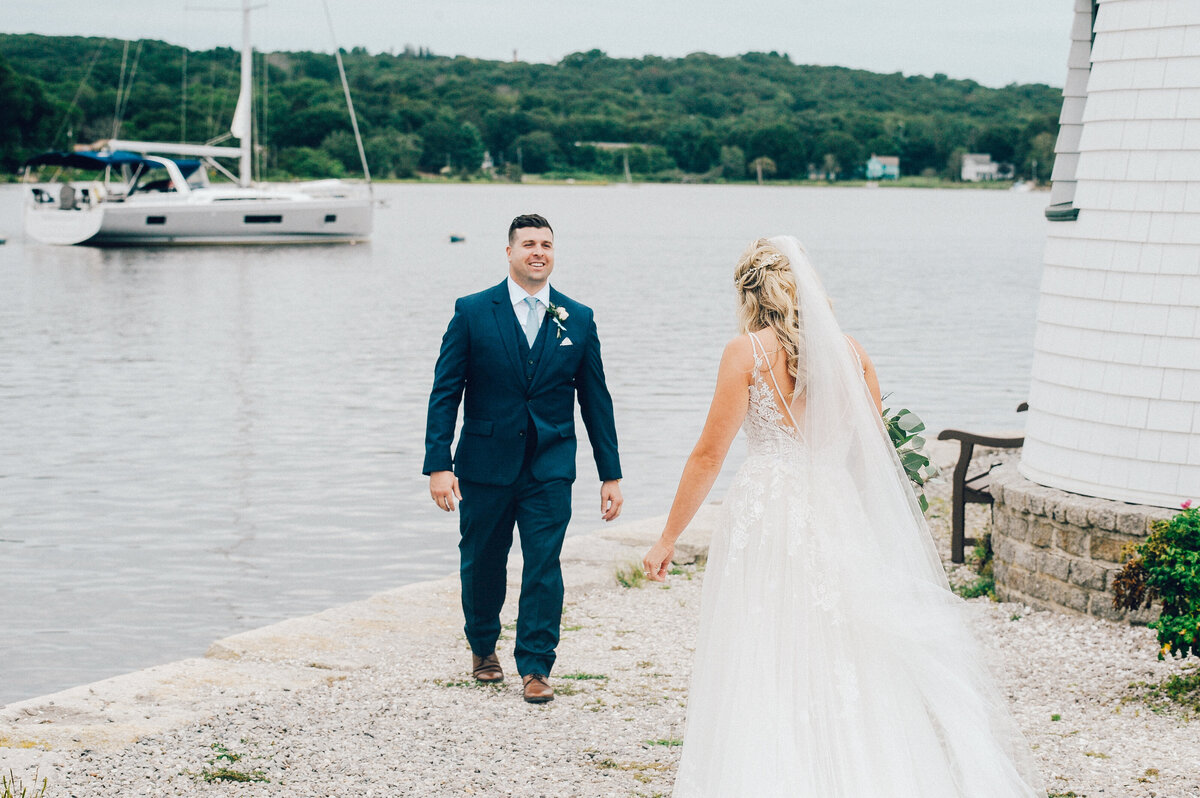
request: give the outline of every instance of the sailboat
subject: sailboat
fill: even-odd
[[[364,185],[334,179],[291,183],[253,183],[251,171],[252,49],[250,39],[250,0],[242,0],[243,32],[239,97],[230,129],[239,147],[110,139],[79,151],[44,153],[26,161],[27,175],[32,167],[47,166],[94,170],[103,174],[92,181],[31,184],[24,216],[27,235],[40,242],[57,245],[167,245],[354,242],[367,239],[372,231],[373,207],[369,181]],[[238,173],[234,175],[216,160],[220,158],[238,158]],[[231,183],[210,183],[209,167],[232,178]],[[349,104],[356,140],[359,131]]]

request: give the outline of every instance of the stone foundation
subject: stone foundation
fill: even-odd
[[[1034,607],[1087,614],[1110,619],[1145,623],[1158,611],[1139,610],[1131,613],[1113,609],[1112,581],[1121,566],[1122,550],[1128,543],[1143,541],[1154,521],[1172,517],[1177,511],[1071,494],[1028,481],[1018,473],[1015,464],[1007,464],[992,470],[991,492],[994,497],[992,535],[996,592],[1000,600],[1021,602]]]

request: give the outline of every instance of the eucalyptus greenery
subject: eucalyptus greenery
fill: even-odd
[[[1168,654],[1185,658],[1190,654],[1200,656],[1200,510],[1189,501],[1183,503],[1181,512],[1168,520],[1155,522],[1149,535],[1143,543],[1126,546],[1127,559],[1114,581],[1114,608],[1132,610],[1144,605],[1148,607],[1157,599],[1162,604],[1159,618],[1148,625],[1156,630],[1160,648],[1158,657],[1161,661]]]
[[[937,466],[922,451],[926,442],[925,438],[919,434],[925,430],[924,422],[914,413],[907,409],[900,409],[894,412],[889,408],[883,408],[882,417],[886,429],[907,475],[913,484],[915,493],[922,512],[928,511],[928,501],[923,492],[923,487],[927,481],[939,473]]]

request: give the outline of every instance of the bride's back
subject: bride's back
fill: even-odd
[[[749,333],[755,357],[751,370],[750,387],[752,398],[756,389],[769,392],[774,412],[770,414],[775,424],[798,431],[802,419],[805,400],[802,392],[796,397],[796,380],[790,372],[787,353],[779,341],[775,332],[770,327]]]

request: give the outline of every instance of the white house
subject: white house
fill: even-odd
[[[993,162],[990,154],[974,153],[968,153],[963,156],[961,171],[961,180],[965,182],[975,182],[998,179],[999,175],[1000,164]]]
[[[1054,172],[1038,314],[1025,443],[1019,470],[1026,479],[1065,491],[1146,505],[1176,507],[1186,499],[1200,499],[1200,2],[1194,0],[1075,0],[1075,18]]]

